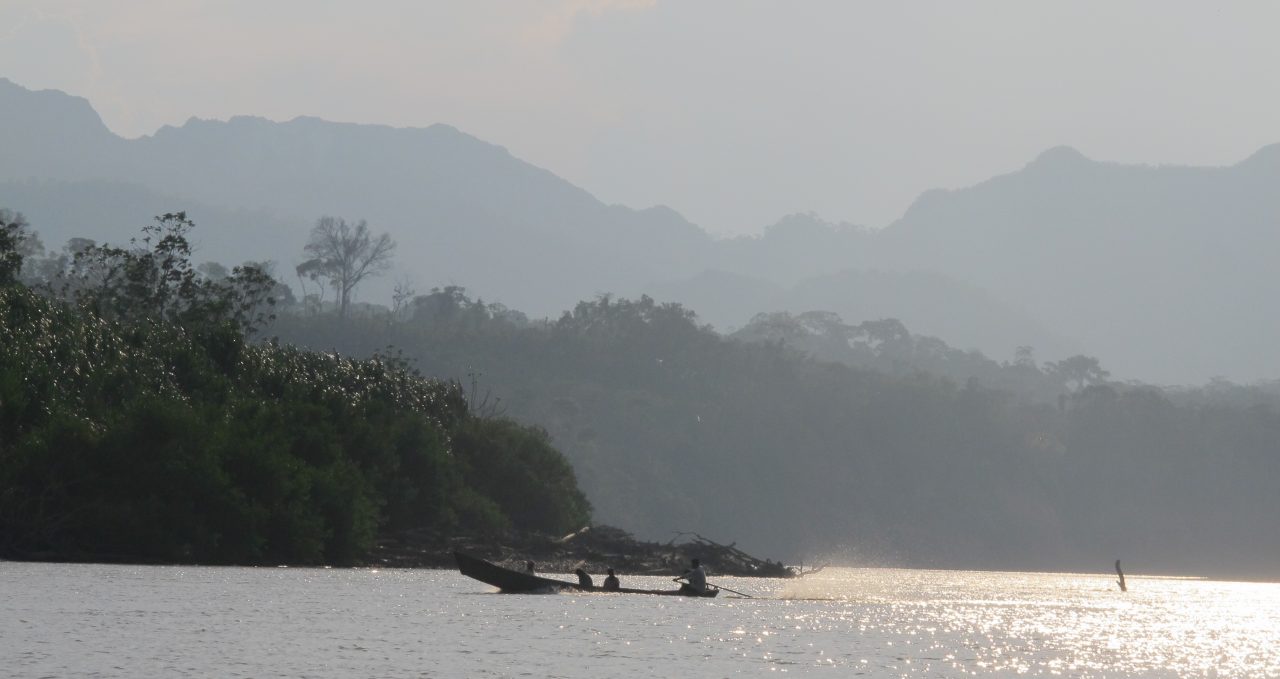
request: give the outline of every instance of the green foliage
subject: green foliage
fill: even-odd
[[[23,266],[24,256],[24,244],[30,237],[25,219],[21,213],[12,213],[6,209],[0,209],[0,286],[8,285],[16,282]]]
[[[148,318],[191,327],[232,323],[250,335],[275,316],[269,311],[275,304],[274,292],[277,282],[258,265],[235,266],[230,276],[216,278],[201,275],[191,262],[192,249],[187,236],[195,224],[183,212],[159,215],[153,224],[143,228],[141,237],[133,240],[129,248],[90,244],[76,251],[67,270],[60,273],[54,285],[63,297],[73,299],[97,316],[110,319],[133,320]]]
[[[69,304],[16,284],[0,286],[0,554],[145,559],[210,563],[356,563],[366,556],[380,532],[409,529],[491,531],[515,526],[558,531],[587,522],[587,507],[569,467],[538,430],[473,418],[458,384],[422,378],[399,356],[380,354],[361,360],[270,343],[249,344],[243,335],[263,319],[254,315],[272,281],[260,273],[239,271],[219,281],[204,280],[192,270],[185,234],[191,223],[181,213],[164,216],[143,240],[150,250],[87,246],[76,264],[80,274]],[[500,463],[508,482],[493,484],[488,474]]]
[[[578,488],[573,469],[552,445],[545,431],[527,428],[509,419],[471,419],[457,431],[455,447],[467,486],[493,501],[499,510],[509,518],[514,527],[520,530],[559,534],[578,529],[590,521],[590,505]]]

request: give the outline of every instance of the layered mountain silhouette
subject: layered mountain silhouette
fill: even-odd
[[[758,236],[717,240],[666,207],[635,209],[602,203],[585,191],[492,145],[445,125],[409,129],[337,123],[304,117],[282,123],[242,116],[226,121],[193,120],[134,140],[113,135],[86,100],[54,91],[31,91],[0,78],[0,205],[24,212],[50,248],[75,235],[120,243],[157,213],[185,208],[198,223],[199,257],[224,261],[275,259],[285,279],[299,260],[309,227],[322,214],[361,219],[398,240],[397,265],[422,291],[448,283],[466,286],[472,294],[538,315],[556,315],[576,302],[605,292],[683,302],[721,329],[740,327],[759,311],[834,310],[851,323],[892,315],[914,330],[1003,359],[1028,344],[1047,360],[1082,351],[1097,356],[1116,376],[1158,382],[1198,382],[1218,374],[1241,380],[1280,377],[1280,317],[1271,310],[1280,286],[1270,261],[1280,242],[1280,145],[1270,146],[1231,168],[1133,167],[1093,161],[1070,148],[1051,149],[1019,171],[961,190],[927,192],[895,223],[880,231],[826,223],[811,215],[791,215]],[[368,302],[389,298],[390,276],[359,291]]]
[[[1280,377],[1280,355],[1273,349],[1280,337],[1280,315],[1274,312],[1280,284],[1274,262],[1280,247],[1280,146],[1270,145],[1236,166],[1217,168],[1131,166],[1091,161],[1069,147],[1048,150],[1021,170],[960,191],[933,191],[922,196],[901,219],[883,232],[879,252],[896,267],[912,267],[963,278],[1030,312],[1062,334],[1071,337],[1126,376],[1168,382],[1202,381],[1217,374],[1240,380]]]
[[[119,240],[147,221],[160,200],[169,202],[166,210],[187,209],[200,226],[200,237],[220,252],[227,241],[238,242],[242,258],[276,259],[287,269],[299,259],[309,223],[325,214],[368,220],[376,231],[388,230],[399,243],[398,258],[402,269],[412,267],[421,286],[457,283],[516,307],[550,315],[596,293],[635,288],[648,281],[687,273],[711,241],[706,234],[669,209],[637,210],[603,204],[582,190],[493,146],[444,125],[415,129],[331,123],[308,117],[281,123],[241,116],[226,122],[191,120],[180,128],[166,127],[151,136],[125,141],[110,132],[85,100],[54,92],[33,92],[0,80],[0,144],[6,151],[0,159],[0,200],[25,213],[48,243],[72,235]],[[84,214],[62,208],[63,217],[40,208],[59,202],[85,204],[92,213],[111,191],[106,182],[121,191],[101,219],[77,223],[62,220]],[[239,221],[253,214],[256,224]]]

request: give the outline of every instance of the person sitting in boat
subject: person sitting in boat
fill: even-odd
[[[680,588],[681,591],[688,594],[701,595],[706,591],[706,576],[699,559],[692,559],[692,567],[681,576],[686,582]]]
[[[535,573],[535,568],[533,560],[527,560],[525,564],[526,572],[531,575]]]
[[[603,589],[609,591],[616,591],[620,589],[620,581],[616,576],[613,568],[607,568],[607,576],[603,584]]]
[[[580,587],[589,588],[593,587],[592,577],[581,568],[579,568],[574,571],[579,580]]]

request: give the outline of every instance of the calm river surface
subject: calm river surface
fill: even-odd
[[[756,597],[706,600],[631,595],[502,595],[454,572],[422,570],[168,567],[0,563],[0,675],[16,677],[662,677],[795,676],[949,677],[970,676],[1164,677],[1280,677],[1280,585],[1129,576],[1127,595],[1107,576],[878,569],[831,569],[799,581],[710,578]],[[669,580],[632,577],[624,585],[666,587]]]

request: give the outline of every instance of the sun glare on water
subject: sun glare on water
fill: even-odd
[[[1197,579],[1128,576],[1129,592],[1120,592],[1113,576],[1093,575],[875,569],[832,569],[783,585],[776,595],[794,606],[810,606],[808,613],[792,616],[796,623],[814,632],[853,628],[881,650],[894,649],[903,662],[917,665],[902,676],[1005,673],[1038,676],[1280,676],[1280,584],[1224,582]]]
[[[268,569],[0,563],[0,581],[11,584],[0,599],[0,656],[7,659],[4,676],[281,676],[348,677],[558,676],[567,678],[697,676],[850,676],[946,679],[954,677],[1280,677],[1280,584],[1128,576],[1127,593],[1108,575],[833,568],[796,580],[713,577],[714,582],[740,592],[702,600],[646,595],[563,594],[534,596],[500,594],[456,572],[389,569]],[[648,589],[670,584],[666,577],[628,576],[625,582]]]

